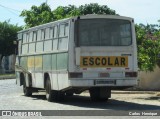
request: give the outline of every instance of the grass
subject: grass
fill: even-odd
[[[15,76],[15,74],[0,74],[0,76]]]
[[[16,77],[16,75],[12,73],[13,74],[0,74],[0,79],[11,79]]]

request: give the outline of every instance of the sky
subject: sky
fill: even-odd
[[[158,21],[159,19],[160,21],[160,0],[0,0],[0,22],[2,22],[6,20],[10,20],[10,23],[14,24],[18,24],[19,26],[24,25],[25,25],[24,20],[24,18],[19,16],[22,10],[29,10],[33,4],[34,5],[39,6],[41,3],[46,2],[50,6],[52,10],[56,9],[59,6],[63,6],[74,5],[78,7],[78,6],[87,4],[92,3],[97,3],[100,5],[106,5],[110,8],[116,11],[116,13],[122,16],[126,16],[131,17],[135,19],[135,23],[140,24],[138,23],[149,24],[159,24]]]

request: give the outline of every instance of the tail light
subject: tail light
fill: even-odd
[[[125,77],[137,77],[138,73],[136,72],[125,72]]]
[[[71,72],[73,73],[69,73],[69,78],[82,78],[83,76],[84,75],[80,72]]]

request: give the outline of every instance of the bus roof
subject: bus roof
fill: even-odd
[[[98,19],[102,18],[106,18],[113,19],[111,18],[116,19],[123,19],[131,21],[134,19],[130,17],[121,16],[117,15],[111,15],[103,14],[105,15],[92,14],[88,14],[86,15],[76,16],[68,18],[62,19],[55,21],[40,25],[26,29],[22,30],[17,33],[19,33],[27,31],[34,29],[38,29],[36,28],[47,26],[47,25],[55,23],[55,24],[60,22],[67,21],[73,19],[93,19],[100,18]]]

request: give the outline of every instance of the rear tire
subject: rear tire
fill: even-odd
[[[32,96],[32,88],[31,87],[27,87],[26,85],[26,81],[24,79],[23,84],[23,91],[25,96]]]
[[[51,83],[49,78],[47,78],[45,86],[46,92],[46,99],[50,102],[54,101],[53,100],[53,91],[51,89]]]
[[[89,89],[90,97],[92,101],[108,101],[108,97],[109,98],[111,94],[111,90],[106,88],[98,87],[94,87],[96,88],[91,88]]]
[[[64,93],[60,92],[62,91],[51,90],[51,83],[49,77],[46,81],[46,87],[45,85],[46,91],[46,99],[50,102],[55,101],[59,102],[57,101],[62,101],[64,98]]]

